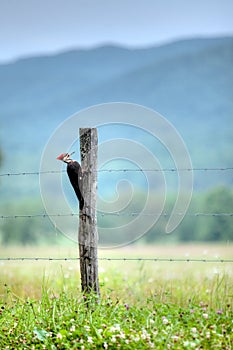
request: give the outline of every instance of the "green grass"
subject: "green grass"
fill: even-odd
[[[85,299],[80,291],[80,280],[78,263],[69,261],[57,262],[53,261],[17,262],[6,261],[1,265],[0,299],[0,349],[7,349],[173,349],[233,349],[233,314],[232,299],[233,295],[232,264],[220,263],[155,262],[99,261],[99,276],[102,296],[98,300],[94,294]],[[137,248],[108,252],[100,252],[100,256],[155,256],[160,257],[165,256],[182,257],[187,254],[191,257],[213,258],[216,252],[223,258],[229,258],[233,247],[208,247],[160,247],[148,249]],[[67,248],[63,251],[27,248],[23,250],[4,250],[0,256],[74,256],[74,249]]]

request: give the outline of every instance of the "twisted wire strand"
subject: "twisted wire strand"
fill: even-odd
[[[202,167],[198,168],[178,168],[180,169],[174,168],[153,169],[148,168],[146,169],[132,169],[128,168],[118,169],[100,169],[96,171],[98,172],[149,172],[168,172],[189,171],[229,171],[233,170],[233,167],[215,167],[211,168],[207,167]],[[49,170],[47,171],[39,171],[25,172],[5,173],[0,174],[0,177],[21,176],[25,176],[47,174],[54,174],[63,173],[67,171],[65,170]]]
[[[79,214],[77,213],[69,213],[67,214],[34,214],[12,215],[0,215],[0,219],[12,219],[29,218],[29,219],[33,218],[37,218],[58,217],[72,217],[79,216]],[[115,212],[117,213],[101,213],[97,214],[102,217],[107,216],[127,217],[142,216],[162,216],[166,217],[172,215],[169,213],[142,213],[138,212],[126,213]],[[184,215],[188,216],[199,217],[233,217],[233,212],[225,213],[227,212],[215,213],[204,213],[198,212],[196,213],[187,213]],[[179,216],[183,216],[184,214],[185,213],[173,213],[173,215]]]
[[[100,257],[98,258],[88,258],[89,260],[108,261],[125,261],[123,262],[130,261],[136,261],[141,262],[139,261],[160,262],[187,262],[185,263],[192,262],[214,263],[233,263],[233,259],[209,259],[201,258],[203,259],[187,258],[155,258],[157,257],[151,258],[145,258],[141,257],[131,258],[123,257],[119,258],[105,257]],[[80,260],[80,257],[64,257],[60,258],[46,257],[0,257],[0,261],[76,261]]]

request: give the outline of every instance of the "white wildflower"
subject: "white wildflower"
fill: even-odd
[[[93,340],[91,336],[88,336],[87,341],[88,343],[92,344],[93,342]]]
[[[148,332],[144,329],[142,330],[141,339],[145,340],[146,339],[150,340],[150,334],[148,334]]]
[[[114,344],[116,341],[116,337],[114,336],[112,336],[111,340]]]
[[[196,343],[195,342],[185,341],[183,345],[185,346],[183,347],[195,348],[196,347]]]
[[[141,339],[144,340],[147,338],[147,335],[143,333],[141,335]]]
[[[176,342],[180,339],[179,338],[177,335],[175,335],[172,337],[175,343]]]
[[[70,332],[74,332],[75,330],[75,326],[73,324],[70,328]]]
[[[113,333],[116,332],[120,332],[120,326],[121,325],[117,324],[113,326],[111,326],[109,330],[111,330],[109,331]]]
[[[118,324],[115,325],[116,331],[120,331],[120,325]]]
[[[121,339],[125,339],[125,333],[121,331],[119,335],[119,336]]]

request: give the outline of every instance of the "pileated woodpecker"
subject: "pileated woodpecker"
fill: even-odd
[[[70,157],[74,152],[70,153],[72,154],[66,153],[64,153],[57,157],[56,159],[60,160],[66,163],[67,165],[67,173],[74,190],[79,201],[79,205],[81,211],[82,210],[84,205],[84,199],[81,191],[82,185],[82,175],[83,177],[82,169],[80,165],[77,161],[72,160]]]

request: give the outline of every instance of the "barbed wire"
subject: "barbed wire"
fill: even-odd
[[[161,262],[193,262],[214,263],[233,263],[233,259],[209,259],[201,258],[203,259],[191,258],[148,258],[138,257],[132,258],[120,257],[116,258],[108,257],[90,258],[88,257],[89,260],[108,261],[136,261],[141,262],[139,261]],[[80,260],[80,257],[64,257],[60,258],[46,257],[0,257],[0,261],[76,261]]]
[[[99,215],[103,217],[106,216],[140,216],[138,215],[145,216],[162,216],[166,217],[171,215],[171,213],[160,213],[162,214],[156,213],[145,213],[137,212],[133,212],[131,213],[99,213]],[[233,213],[204,213],[198,212],[196,213],[173,213],[172,215],[180,216],[184,216],[184,215],[197,217],[198,216],[233,216]]]
[[[100,169],[96,171],[98,172],[149,172],[168,172],[189,171],[229,171],[233,170],[233,167],[214,167],[212,168],[204,167],[202,168],[178,168],[180,169],[174,168],[150,169],[151,168],[141,169],[132,169],[128,168],[118,169]],[[39,175],[48,174],[54,174],[63,173],[67,171],[65,170],[59,170],[57,171],[53,170],[50,170],[46,171],[39,171],[25,172],[5,173],[0,174],[0,177],[21,176]]]
[[[213,259],[177,258],[142,258],[144,257],[131,258],[121,257],[123,258],[101,257],[96,260],[103,261],[131,261],[170,262],[186,262],[221,263],[233,263],[233,259]],[[128,168],[118,169],[100,169],[96,171],[100,173],[105,172],[167,172],[190,171],[232,171],[233,167],[216,167],[212,168],[205,167],[201,168],[179,168],[181,169],[174,168],[152,169],[132,169]],[[78,257],[64,257],[60,258],[46,257],[0,257],[0,261],[77,261],[81,259]],[[79,216],[79,213],[56,214],[49,214],[42,213],[38,214],[14,215],[0,215],[0,219],[20,219],[25,218],[30,219],[37,218],[60,217],[72,217]],[[101,212],[97,214],[102,217],[109,216],[125,217],[144,216],[162,216],[166,217],[171,215],[168,213],[145,213],[137,212],[123,213],[119,212],[111,213],[105,213]],[[58,171],[52,170],[46,171],[38,171],[24,172],[6,173],[0,174],[0,177],[23,176],[64,173],[67,170],[60,170]],[[207,213],[197,212],[195,213],[186,213],[186,216],[201,217],[233,217],[233,212],[225,213],[227,212],[215,213]],[[173,213],[173,215],[183,216],[185,213]]]
[[[34,218],[38,218],[59,217],[72,217],[79,216],[79,214],[77,213],[69,213],[67,214],[34,214],[12,215],[0,215],[0,219],[7,219]],[[125,213],[115,212],[117,213],[98,213],[98,215],[102,217],[107,216],[127,217],[142,216],[162,216],[167,217],[171,215],[171,213],[143,213],[139,212]],[[205,213],[198,212],[194,213],[173,213],[172,215],[180,216],[184,216],[184,215],[188,216],[199,217],[233,217],[233,212],[225,213],[227,212],[215,213]]]

